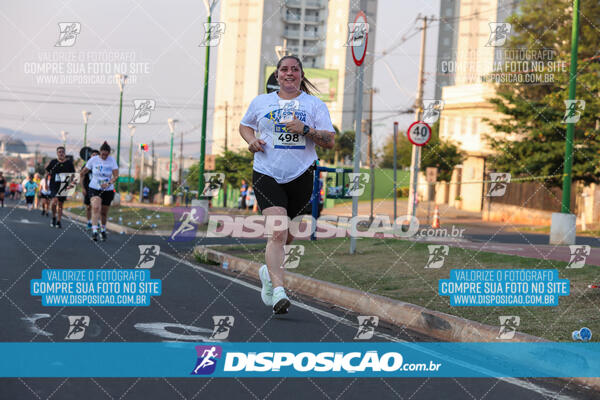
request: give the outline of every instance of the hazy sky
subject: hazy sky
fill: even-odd
[[[205,49],[198,46],[203,37],[206,12],[202,0],[143,1],[115,0],[77,2],[73,1],[17,1],[1,0],[0,15],[0,36],[3,50],[0,55],[0,133],[13,130],[46,138],[39,150],[50,151],[55,143],[59,143],[61,130],[69,131],[67,139],[68,147],[80,148],[83,142],[83,125],[82,110],[91,111],[88,127],[88,141],[95,145],[106,139],[114,144],[117,134],[119,90],[113,76],[125,66],[133,79],[125,85],[124,96],[122,146],[128,147],[129,141],[128,121],[133,117],[133,99],[155,99],[157,105],[148,124],[138,124],[134,139],[135,144],[154,140],[166,154],[169,132],[166,120],[171,117],[180,120],[175,130],[185,132],[186,155],[198,155],[200,129],[191,130],[201,124],[202,112],[203,77]],[[414,102],[417,78],[420,38],[420,32],[375,63],[374,86],[380,90],[374,97],[375,143],[380,143],[391,132],[393,120],[398,120],[402,130],[412,121],[413,115],[395,116],[390,110],[405,109]],[[376,53],[380,53],[396,44],[405,32],[412,32],[417,15],[439,15],[439,1],[378,0],[378,21],[369,21],[377,33]],[[437,48],[437,28],[435,24],[427,33],[425,98],[433,96],[435,60]],[[70,48],[68,38],[55,46],[59,39],[59,23],[78,22],[80,31]],[[217,51],[211,51],[211,66],[214,73]],[[384,60],[395,74],[395,81],[385,65]],[[25,138],[30,147],[36,142]],[[212,21],[218,20],[218,7]]]

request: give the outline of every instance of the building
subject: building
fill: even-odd
[[[440,0],[440,21],[438,35],[438,42],[436,68],[436,76],[435,99],[441,99],[442,88],[446,86],[454,85],[454,74],[449,73],[449,66],[453,65],[456,61],[460,4],[460,0]]]
[[[484,183],[486,172],[485,159],[492,153],[485,139],[486,134],[497,135],[484,121],[485,117],[491,120],[499,118],[493,106],[488,100],[496,95],[494,87],[491,83],[482,83],[482,77],[492,72],[495,64],[504,61],[504,47],[490,45],[491,33],[490,24],[503,21],[517,10],[518,2],[505,0],[472,0],[460,2],[459,9],[456,48],[456,56],[453,62],[448,64],[448,71],[454,84],[443,87],[441,97],[445,104],[440,119],[440,137],[445,140],[450,140],[459,146],[466,156],[463,164],[455,169],[447,198],[449,204],[470,211],[482,211]],[[442,46],[437,49],[446,52],[446,47]]]
[[[0,155],[12,155],[25,154],[29,153],[26,144],[20,139],[16,138],[11,135],[7,134],[0,136]]]
[[[266,92],[266,83],[283,51],[300,56],[307,76],[319,89],[321,99],[325,101],[329,108],[333,124],[342,130],[354,130],[355,75],[356,67],[352,59],[351,48],[346,46],[349,22],[353,22],[358,10],[358,2],[349,0],[261,0],[253,1],[221,2],[220,19],[227,28],[217,48],[217,70],[216,75],[212,138],[212,154],[221,153],[227,142],[227,148],[245,148],[246,144],[238,133],[239,122],[254,97]],[[377,0],[362,0],[360,4],[372,26],[376,26]],[[363,87],[365,91],[371,87],[373,78],[372,55],[368,54],[364,63],[365,73]],[[375,49],[375,29],[369,32],[369,49]],[[366,114],[368,107],[368,101],[363,101],[363,109]]]

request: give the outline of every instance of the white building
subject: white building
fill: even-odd
[[[329,108],[333,124],[343,131],[354,129],[355,76],[356,68],[353,62],[350,47],[345,46],[348,34],[348,23],[353,21],[359,9],[357,1],[345,0],[260,0],[251,2],[247,1],[221,2],[220,18],[225,24],[225,32],[217,49],[217,60],[212,138],[212,154],[218,154],[223,150],[227,136],[227,148],[243,148],[247,146],[238,133],[239,123],[251,101],[256,96],[266,92],[266,82],[279,58],[275,48],[286,44],[287,53],[298,55],[303,60],[306,76],[319,86],[322,98]],[[376,26],[377,0],[364,1],[359,2],[372,27]],[[372,86],[373,70],[370,66],[372,62],[372,55],[367,55],[364,65],[365,71],[363,87],[365,91]],[[375,47],[375,29],[370,29],[368,47],[372,52]],[[364,113],[369,109],[368,101],[363,101]]]

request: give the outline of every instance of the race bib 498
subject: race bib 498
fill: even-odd
[[[285,124],[275,124],[274,135],[273,140],[274,144],[274,148],[283,149],[305,149],[306,137],[300,134],[288,132],[285,127]]]

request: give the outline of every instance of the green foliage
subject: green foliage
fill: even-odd
[[[238,188],[241,184],[241,180],[244,179],[251,184],[252,181],[253,155],[247,150],[241,150],[236,152],[232,151],[227,151],[215,158],[215,172],[220,172],[225,174],[225,183]],[[197,190],[199,163],[192,166],[187,177],[187,181],[191,190]]]
[[[424,172],[427,167],[434,167],[438,168],[437,181],[443,181],[450,182],[453,168],[463,162],[464,157],[456,145],[449,141],[444,141],[439,138],[439,121],[432,125],[432,136],[430,140],[426,145],[422,147],[420,169]]]
[[[428,167],[438,167],[438,181],[450,181],[452,171],[456,165],[462,163],[464,157],[456,145],[448,141],[441,140],[439,137],[439,121],[432,126],[432,137],[428,144],[422,147],[420,168],[424,171]],[[409,167],[411,163],[412,151],[412,145],[408,140],[404,132],[398,134],[397,157],[397,164],[399,168]],[[393,168],[393,134],[388,137],[384,147],[381,162],[381,168]]]
[[[411,163],[412,145],[406,137],[405,132],[398,132],[397,155],[397,167],[400,168],[409,167]],[[380,166],[382,168],[393,168],[393,132],[387,138],[382,151]]]
[[[342,164],[344,159],[348,158],[352,160],[353,158],[354,146],[355,132],[350,130],[340,133],[338,128],[334,126],[336,134],[335,139],[335,144],[333,149],[326,149],[316,145],[316,150],[318,158],[323,162],[331,164],[335,163],[337,152],[337,157],[338,163]]]
[[[564,169],[566,126],[562,121],[565,111],[564,100],[568,99],[569,65],[571,47],[572,11],[571,0],[524,0],[519,13],[509,18],[514,31],[506,48],[552,49],[556,52],[554,62],[564,61],[564,71],[552,72],[546,70],[541,73],[554,76],[554,84],[532,85],[516,83],[498,85],[497,97],[490,101],[504,117],[499,121],[486,121],[499,133],[503,133],[504,137],[495,136],[486,138],[496,153],[490,160],[492,169],[509,172],[514,176],[541,176],[562,174]],[[597,28],[600,24],[600,2],[581,2],[581,9],[576,98],[585,100],[586,104],[580,120],[575,125],[573,165],[573,180],[587,183],[600,182],[600,143],[598,139],[597,119],[600,112],[600,79],[600,62],[592,57],[597,55],[598,34]],[[563,183],[560,176],[546,182],[550,186],[559,186]]]

